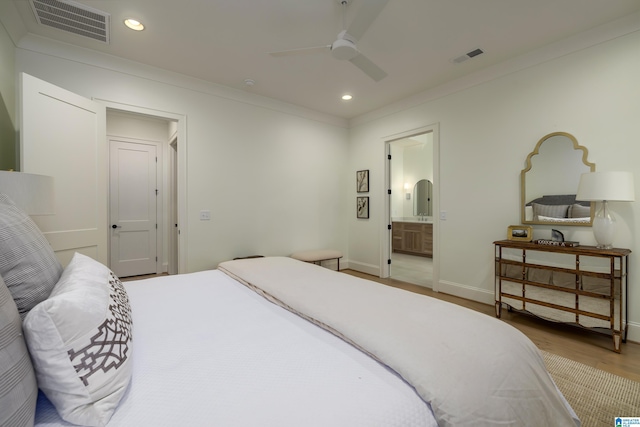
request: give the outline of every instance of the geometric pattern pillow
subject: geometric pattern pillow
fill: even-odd
[[[71,423],[89,426],[103,426],[108,422],[130,383],[132,362],[131,355],[132,330],[131,310],[127,294],[120,280],[105,266],[89,257],[76,253],[48,298],[32,309],[24,319],[23,327],[26,340],[36,373],[38,385],[55,407],[62,418]]]
[[[4,194],[0,194],[0,273],[13,297],[22,319],[37,304],[47,298],[60,276],[63,269],[56,257],[49,243],[32,220],[22,211]]]
[[[21,320],[15,304],[0,275],[0,426],[33,426],[38,392],[35,375],[22,333]]]

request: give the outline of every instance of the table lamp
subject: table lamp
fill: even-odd
[[[582,174],[580,180],[576,197],[576,200],[587,201],[600,202],[599,206],[596,211],[592,226],[595,238],[597,242],[597,247],[601,249],[611,249],[613,246],[613,240],[615,233],[615,220],[611,215],[608,205],[608,201],[634,201],[635,197],[633,176],[632,172],[614,171],[607,172],[592,172]]]

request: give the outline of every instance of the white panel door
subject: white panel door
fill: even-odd
[[[122,141],[112,139],[110,143],[109,176],[110,189],[111,255],[110,267],[118,277],[123,277],[157,273],[157,186],[156,179],[157,175],[156,146]]]
[[[34,216],[35,221],[48,239],[61,262],[66,265],[76,251],[92,257],[102,263],[107,264],[107,182],[106,111],[105,107],[93,101],[23,73],[20,76],[21,129],[20,136],[20,161],[21,171],[54,176],[54,193],[55,215]]]

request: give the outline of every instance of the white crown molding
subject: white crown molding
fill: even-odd
[[[184,75],[89,49],[71,45],[29,33],[21,38],[17,45],[17,49],[41,54],[64,60],[83,64],[105,70],[161,83],[189,90],[260,107],[343,128],[348,128],[348,120],[260,95]]]
[[[358,126],[426,103],[492,80],[547,62],[578,51],[636,32],[640,30],[640,11],[627,16],[570,37],[561,41],[540,48],[458,79],[421,92],[360,116],[352,118],[349,122],[349,128],[353,128]]]

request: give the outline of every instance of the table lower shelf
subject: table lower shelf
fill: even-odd
[[[505,302],[495,301],[496,318],[501,318],[503,308],[507,308],[507,311],[530,316],[549,322],[561,324],[604,335],[611,336],[613,340],[613,350],[617,353],[621,353],[621,344],[626,343],[628,326],[626,322],[624,322],[619,329],[605,326],[588,326],[575,322],[558,320],[557,318],[549,317],[525,309],[518,309]],[[573,311],[569,312],[562,310],[555,310],[558,311],[562,311],[570,315],[577,314]],[[531,303],[535,304],[538,301],[532,300]]]

